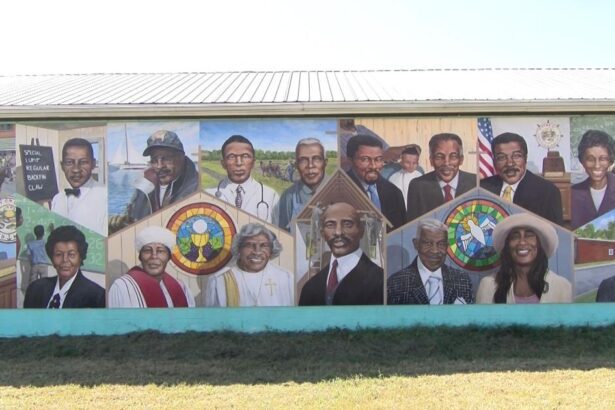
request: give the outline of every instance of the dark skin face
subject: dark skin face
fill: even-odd
[[[237,262],[238,266],[243,270],[249,272],[259,272],[264,269],[269,261],[273,250],[273,246],[266,234],[260,234],[251,237],[245,238],[241,245]]]
[[[229,180],[236,184],[240,184],[246,181],[250,177],[252,169],[255,163],[254,155],[250,145],[242,142],[232,142],[225,147],[221,164],[226,171]]]
[[[350,254],[359,248],[360,242],[364,232],[363,225],[356,210],[352,205],[345,203],[336,203],[327,208],[321,218],[321,235],[330,247],[332,254],[336,257],[341,257]]]
[[[537,258],[539,246],[540,246],[538,236],[531,228],[525,227],[512,229],[507,238],[508,246],[510,250],[511,256],[516,269],[529,271]]]
[[[66,242],[57,242],[54,246],[51,261],[58,275],[61,287],[77,273],[82,263],[82,259],[78,249],[78,245],[76,241],[70,241]]]
[[[436,147],[434,151],[430,156],[430,162],[438,178],[439,179],[447,183],[451,182],[458,173],[459,172],[459,168],[463,163],[464,158],[461,152],[461,147],[455,140],[446,140],[439,143]]]
[[[352,159],[352,168],[356,176],[367,184],[372,184],[376,182],[384,165],[383,151],[382,148],[378,147],[364,145],[360,145],[357,150]]]
[[[167,264],[170,259],[169,250],[161,243],[148,243],[141,248],[139,255],[139,259],[141,262],[143,269],[146,273],[159,281],[162,280],[162,275],[165,271]]]
[[[313,190],[321,183],[324,177],[327,164],[327,160],[325,157],[321,146],[317,144],[311,144],[309,145],[300,145],[296,151],[296,166],[299,172],[301,179],[306,186]]]
[[[70,146],[65,148],[61,166],[67,180],[72,188],[78,188],[85,184],[90,178],[93,170],[96,166],[96,160],[90,156],[89,150],[87,147],[79,146]]]
[[[418,253],[419,258],[425,267],[431,271],[435,271],[443,265],[447,254],[447,247],[448,245],[446,232],[434,231],[426,229],[422,229],[420,233],[419,237],[413,239],[413,244]]]
[[[508,185],[513,185],[519,181],[524,176],[526,169],[526,163],[527,159],[522,149],[521,145],[517,142],[513,141],[513,142],[498,144],[494,147],[494,159],[496,172]]]
[[[156,177],[160,185],[167,185],[179,177],[183,173],[184,167],[184,162],[185,158],[183,153],[180,151],[168,148],[158,147],[150,150],[150,164],[152,168],[156,173]]]
[[[609,167],[611,166],[613,162],[606,147],[600,146],[595,146],[587,148],[583,154],[581,163],[589,177],[592,188],[597,189],[603,189],[607,184],[607,176]]]

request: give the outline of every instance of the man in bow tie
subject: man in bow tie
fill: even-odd
[[[91,143],[84,138],[72,138],[65,142],[62,152],[61,168],[70,187],[57,193],[52,200],[51,210],[77,223],[102,235],[107,235],[107,191],[105,186],[92,178],[92,171],[96,168],[96,164]]]

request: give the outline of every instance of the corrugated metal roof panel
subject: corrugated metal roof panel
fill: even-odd
[[[267,72],[263,74],[262,72],[263,76],[260,82],[252,94],[248,102],[259,103],[264,101],[268,92],[270,92],[271,87],[275,74],[271,72]]]
[[[615,100],[615,69],[470,69],[446,70],[354,71],[236,72],[149,74],[111,74],[8,76],[0,77],[0,107],[17,107],[99,105],[230,104],[350,102],[494,101]]]
[[[328,77],[326,72],[318,72],[317,75],[319,92],[321,97],[321,100],[326,102],[333,101],[333,97],[332,95]]]
[[[183,80],[179,83],[172,89],[167,90],[166,94],[159,99],[158,103],[175,103],[182,100],[182,95],[185,95],[186,91],[192,89],[197,81],[202,77],[196,73],[185,74]]]
[[[252,73],[252,75],[250,76],[248,84],[245,86],[240,96],[238,96],[237,101],[243,103],[253,102],[252,99],[256,91],[260,86],[265,76],[265,73]]]
[[[279,81],[275,96],[272,102],[287,102],[291,101],[289,98],[292,73],[288,72],[283,72]]]
[[[193,103],[195,99],[211,86],[214,81],[222,75],[219,73],[211,73],[206,75],[199,75],[198,79],[190,89],[186,89],[184,93],[176,100],[173,102],[180,103],[184,103],[188,104]]]
[[[327,76],[330,88],[334,100],[339,102],[347,100],[346,99],[341,87],[338,77],[338,72],[327,72]]]

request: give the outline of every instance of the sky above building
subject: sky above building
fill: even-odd
[[[276,70],[351,70],[437,68],[550,67],[615,67],[615,55],[612,51],[612,19],[615,14],[615,2],[603,0],[519,0],[506,2],[482,0],[312,0],[308,1],[254,0],[193,1],[179,0],[161,2],[117,0],[93,1],[58,0],[50,1],[24,0],[2,2],[2,55],[0,75],[62,73],[253,71]]]

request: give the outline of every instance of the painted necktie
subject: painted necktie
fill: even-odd
[[[53,309],[59,309],[60,307],[60,295],[56,293],[51,300],[48,306],[48,308]]]
[[[438,304],[442,304],[442,300],[441,295],[439,291],[440,285],[440,280],[438,277],[430,276],[427,283],[427,292],[429,304],[433,305]]]
[[[445,184],[443,188],[445,194],[444,197],[444,202],[448,202],[452,200],[453,199],[452,192],[451,193],[452,188],[449,184]]]
[[[377,188],[375,184],[370,184],[372,185],[368,185],[368,191],[371,202],[380,210],[381,210],[381,205],[379,197],[378,198]]]
[[[329,276],[327,284],[327,294],[333,294],[338,285],[337,268],[338,264],[337,260],[334,260],[332,266]]]
[[[243,201],[243,195],[244,189],[239,185],[236,190],[235,206],[238,208],[241,208]]]
[[[503,199],[510,202],[512,201],[512,188],[509,184],[504,190],[502,196]]]

